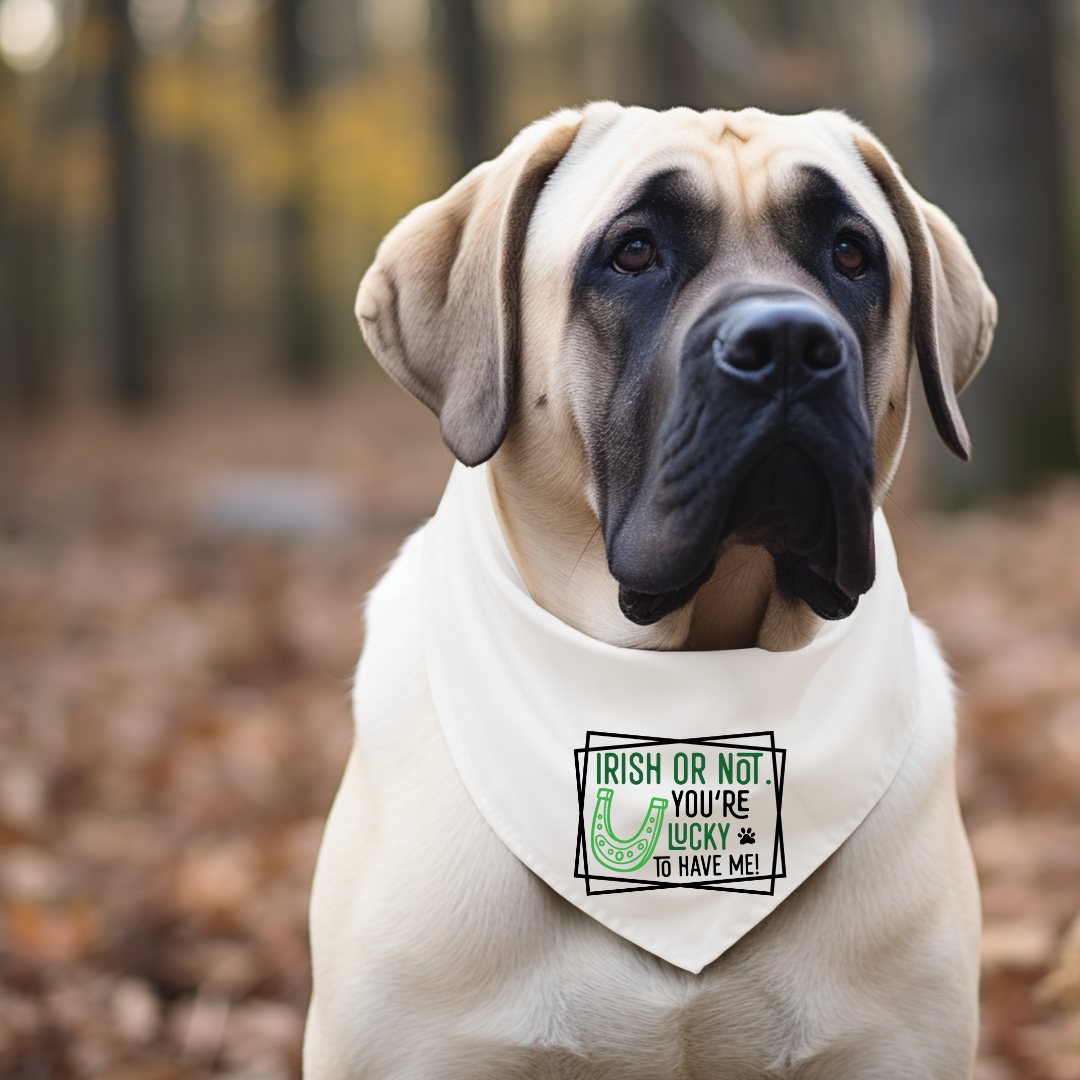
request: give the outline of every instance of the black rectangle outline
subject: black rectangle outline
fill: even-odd
[[[579,821],[573,877],[585,880],[586,895],[606,895],[619,893],[673,889],[690,889],[766,896],[774,895],[776,880],[786,876],[786,857],[784,849],[782,822],[783,787],[786,770],[786,749],[776,747],[774,730],[766,730],[729,735],[691,738],[653,737],[587,730],[585,747],[574,749],[576,783],[578,787]],[[582,779],[582,768],[578,755],[587,755],[594,750],[590,745],[592,736],[634,740],[630,743],[605,745],[603,751],[675,744],[725,747],[755,751],[762,750],[760,746],[742,744],[741,739],[768,737],[772,759],[776,806],[772,867],[771,874],[752,877],[719,879],[695,883],[643,881],[589,874],[588,852],[584,834],[584,800],[586,783]],[[730,884],[748,881],[770,882],[768,889],[733,889]],[[631,887],[615,889],[593,889],[590,884],[593,880],[625,883]],[[778,858],[781,866],[780,873],[775,872]],[[777,770],[777,755],[781,761]],[[579,868],[584,862],[584,874]]]

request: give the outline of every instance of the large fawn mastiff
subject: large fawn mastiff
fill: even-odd
[[[954,786],[954,713],[950,680],[930,633],[910,618],[876,513],[894,475],[906,436],[916,366],[940,437],[965,460],[971,445],[956,400],[989,350],[997,307],[966,244],[946,215],[917,196],[881,143],[845,115],[642,109],[603,103],[558,113],[524,130],[502,153],[408,216],[387,236],[360,287],[356,310],[366,342],[388,373],[432,410],[459,464],[441,512],[405,549],[371,597],[354,701],[358,736],[322,842],[311,909],[314,988],[304,1047],[307,1080],[480,1078],[968,1078],[976,1040],[980,905]],[[783,720],[800,751],[733,719],[710,728],[665,710],[685,689],[670,672],[736,671],[748,696],[780,694],[803,659],[838,646],[879,658],[835,680],[837,724],[856,682],[876,740],[908,724],[880,787],[807,869],[796,838],[830,832],[795,786],[815,748],[841,758],[827,701],[804,723],[800,690]],[[583,720],[581,743],[548,759],[542,749],[548,694],[572,711],[624,708],[637,728]],[[873,606],[887,580],[901,606],[906,675],[876,686],[900,646],[874,640]],[[518,754],[485,778],[467,746],[474,719],[492,714],[491,734]],[[727,903],[751,914],[703,963],[665,959],[664,934],[691,950],[723,928]],[[563,649],[558,667],[514,629],[482,621],[502,603]],[[514,802],[539,807],[564,770],[573,805],[512,819]],[[533,688],[498,724],[510,667]],[[571,834],[564,861],[536,854],[565,817]],[[819,794],[843,801],[847,772]],[[594,753],[598,730],[625,740]],[[622,669],[625,686],[590,684]],[[718,690],[716,713],[736,707]]]

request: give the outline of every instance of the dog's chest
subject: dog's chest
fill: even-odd
[[[648,1078],[787,1075],[786,1068],[848,1043],[847,1020],[869,1009],[885,1013],[899,967],[919,956],[876,955],[877,945],[892,933],[853,910],[850,927],[838,927],[832,913],[841,909],[852,876],[846,851],[770,917],[700,975],[679,970],[625,941],[558,896],[513,856],[480,817],[444,753],[409,754],[413,780],[381,793],[388,819],[412,820],[411,828],[383,831],[364,851],[362,894],[350,900],[362,912],[334,948],[344,981],[337,1000],[346,1013],[339,1030],[350,1032],[373,1075],[498,1077],[531,1076]],[[407,744],[437,746],[436,718],[417,714]],[[446,1070],[410,1069],[410,1057],[425,1045]],[[384,1035],[407,1020],[407,1042]]]
[[[845,846],[783,905],[698,976],[675,968],[619,937],[558,896],[518,860],[484,821],[457,775],[427,689],[415,586],[393,569],[370,602],[368,642],[356,692],[357,743],[324,838],[311,909],[317,977],[308,1037],[311,1061],[324,1054],[348,1066],[310,1073],[314,1076],[471,1077],[686,1077],[803,1075],[800,1065],[857,1043],[868,1024],[874,1031],[907,1011],[911,1028],[950,1022],[963,995],[954,982],[969,945],[957,931],[957,908],[941,903],[955,879],[937,870],[957,861],[949,851],[948,793],[926,768],[921,787],[908,779],[893,789]],[[914,849],[932,836],[943,850],[913,885]]]
[[[525,1075],[598,1076],[599,1061],[622,1077],[714,1077],[720,1063],[757,1071],[813,1050],[807,1034],[815,1027],[798,1003],[811,997],[813,940],[802,950],[790,939],[781,951],[768,925],[748,937],[710,970],[697,976],[673,967],[623,940],[562,899],[520,863],[493,834],[446,763],[431,756],[415,787],[399,789],[400,804],[387,803],[387,814],[423,804],[425,828],[383,837],[365,856],[365,876],[395,883],[370,897],[361,932],[344,944],[353,954],[353,1016],[366,1028],[365,1048],[395,1076],[408,1048],[382,1037],[383,1019],[408,1017],[411,1039],[440,1046],[439,1060],[462,1062],[459,1074],[472,1077]],[[422,743],[438,733],[416,729]]]

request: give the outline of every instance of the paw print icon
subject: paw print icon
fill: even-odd
[[[739,830],[738,835],[739,841],[741,845],[753,845],[757,841],[753,829],[746,827],[744,827]]]

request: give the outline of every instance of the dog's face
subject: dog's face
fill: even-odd
[[[966,458],[969,446],[955,397],[987,354],[995,305],[963,241],[945,217],[913,193],[878,142],[839,113],[780,118],[756,110],[659,113],[602,104],[528,128],[503,155],[406,219],[387,239],[357,298],[361,324],[379,362],[437,412],[449,447],[469,465],[495,454],[529,498],[601,532],[622,618],[639,627],[677,621],[733,545],[769,553],[773,590],[794,613],[802,603],[823,619],[845,617],[874,581],[873,513],[895,470],[907,427],[909,362],[917,354],[935,422],[952,450]]]

